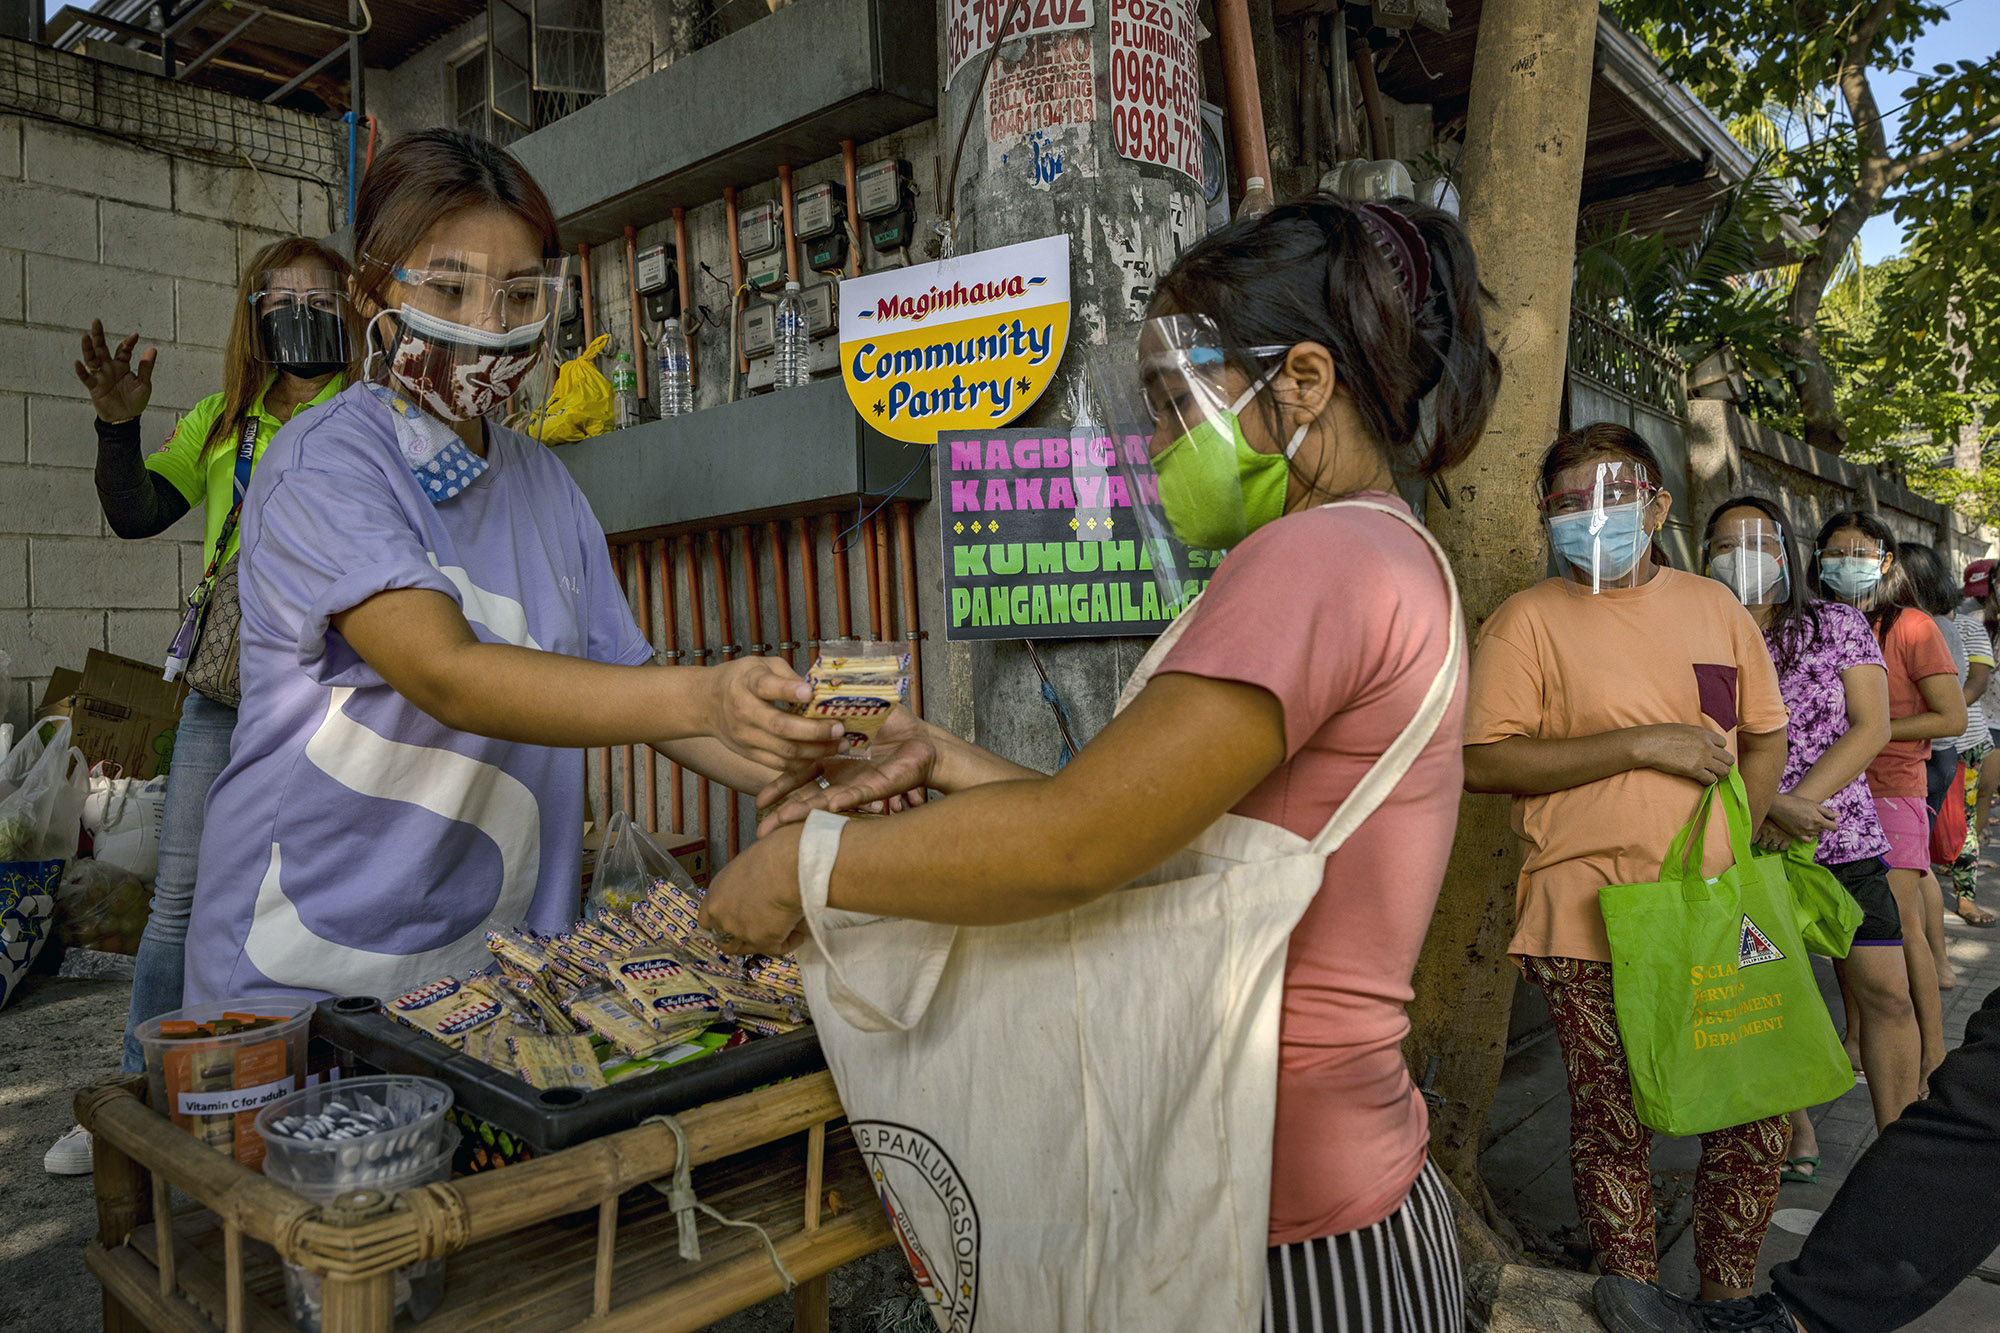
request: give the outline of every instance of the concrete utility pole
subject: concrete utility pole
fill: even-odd
[[[1487,0],[1480,13],[1462,178],[1463,216],[1492,296],[1487,322],[1505,376],[1484,440],[1468,462],[1446,476],[1453,507],[1430,506],[1426,519],[1452,557],[1472,634],[1507,597],[1544,577],[1546,556],[1532,507],[1539,456],[1558,431],[1567,351],[1576,216],[1581,184],[1598,0]],[[1506,798],[1467,795],[1444,888],[1417,974],[1408,1052],[1414,1072],[1444,1099],[1432,1112],[1432,1153],[1475,1206],[1486,1197],[1476,1167],[1484,1126],[1503,1062],[1516,972],[1504,951],[1512,930],[1519,855]]]
[[[1134,365],[1137,332],[1159,278],[1206,229],[1198,184],[1184,174],[1120,157],[1114,146],[1108,83],[1109,29],[1114,3],[1102,0],[1093,30],[1018,37],[1001,43],[987,86],[999,85],[1026,62],[1041,63],[1055,43],[1073,54],[1078,38],[1087,40],[1097,88],[1092,122],[1051,127],[997,143],[990,139],[985,95],[975,98],[986,53],[974,54],[939,93],[939,178],[934,206],[941,218],[947,211],[954,146],[971,116],[957,173],[954,223],[959,254],[1060,234],[1071,237],[1073,314],[1067,349],[1054,384],[1014,426],[1065,430],[1079,415],[1073,396],[1082,382],[1088,353],[1103,355],[1121,372]],[[1019,763],[1052,772],[1062,749],[1056,722],[1028,653],[1020,642],[936,644],[944,685],[943,710],[933,720]],[[1079,745],[1108,723],[1119,690],[1149,644],[1148,639],[1037,642],[1037,650],[1067,710]],[[940,7],[940,37],[950,28],[952,5]]]

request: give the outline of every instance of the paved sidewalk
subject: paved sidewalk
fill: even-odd
[[[1573,1201],[1567,1157],[1568,1104],[1559,1052],[1552,1032],[1527,1037],[1508,1059],[1491,1113],[1481,1167],[1497,1204],[1520,1229],[1529,1253],[1540,1261],[1578,1268],[1588,1262],[1589,1251]],[[1866,1089],[1858,1085],[1838,1101],[1812,1111],[1823,1158],[1817,1183],[1783,1185],[1778,1202],[1779,1215],[1760,1256],[1760,1275],[1797,1254],[1805,1239],[1801,1231],[1822,1210],[1876,1134]],[[1669,1289],[1691,1295],[1697,1287],[1690,1219],[1693,1178],[1699,1155],[1699,1140],[1659,1138],[1654,1142],[1653,1171],[1663,1282]],[[2000,930],[1973,930],[1946,913],[1950,953],[1961,984],[1944,996],[1946,1040],[1954,1048],[1962,1039],[1966,1020],[2000,984]],[[1909,1328],[1920,1333],[2000,1333],[2000,1286],[1969,1277],[1947,1300]],[[1840,1003],[1829,964],[1815,960],[1837,1015]],[[1516,1002],[1537,1005],[1540,998],[1529,987]],[[1985,896],[2000,901],[2000,891]]]

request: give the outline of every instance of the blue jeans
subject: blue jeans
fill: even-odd
[[[123,1041],[122,1072],[135,1073],[144,1070],[144,1053],[133,1033],[139,1025],[182,1006],[186,936],[194,898],[206,798],[227,763],[238,710],[189,691],[180,716],[163,805],[152,910],[136,953],[132,994]]]

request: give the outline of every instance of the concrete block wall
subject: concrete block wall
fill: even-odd
[[[0,116],[0,650],[11,658],[11,685],[0,697],[0,718],[24,726],[53,669],[80,666],[88,649],[98,648],[148,661],[159,659],[177,624],[182,595],[201,574],[198,510],[156,538],[127,542],[109,533],[96,498],[94,413],[72,367],[92,318],[103,319],[110,340],[134,331],[159,352],[152,401],[140,425],[148,450],[165,443],[188,408],[222,387],[222,353],[242,263],[258,248],[295,230],[322,236],[335,222],[342,182],[317,182],[175,157],[95,132],[18,116]]]

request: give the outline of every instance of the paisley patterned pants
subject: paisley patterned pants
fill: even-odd
[[[1650,1160],[1653,1131],[1638,1121],[1634,1112],[1627,1061],[1617,1027],[1609,963],[1566,958],[1524,958],[1526,977],[1544,991],[1566,1067],[1571,1107],[1570,1157],[1576,1203],[1604,1272],[1652,1283],[1658,1276]],[[1693,1223],[1698,1267],[1702,1277],[1731,1288],[1750,1289],[1756,1277],[1756,1260],[1773,1210],[1791,1130],[1784,1116],[1705,1134],[1695,1186]]]

